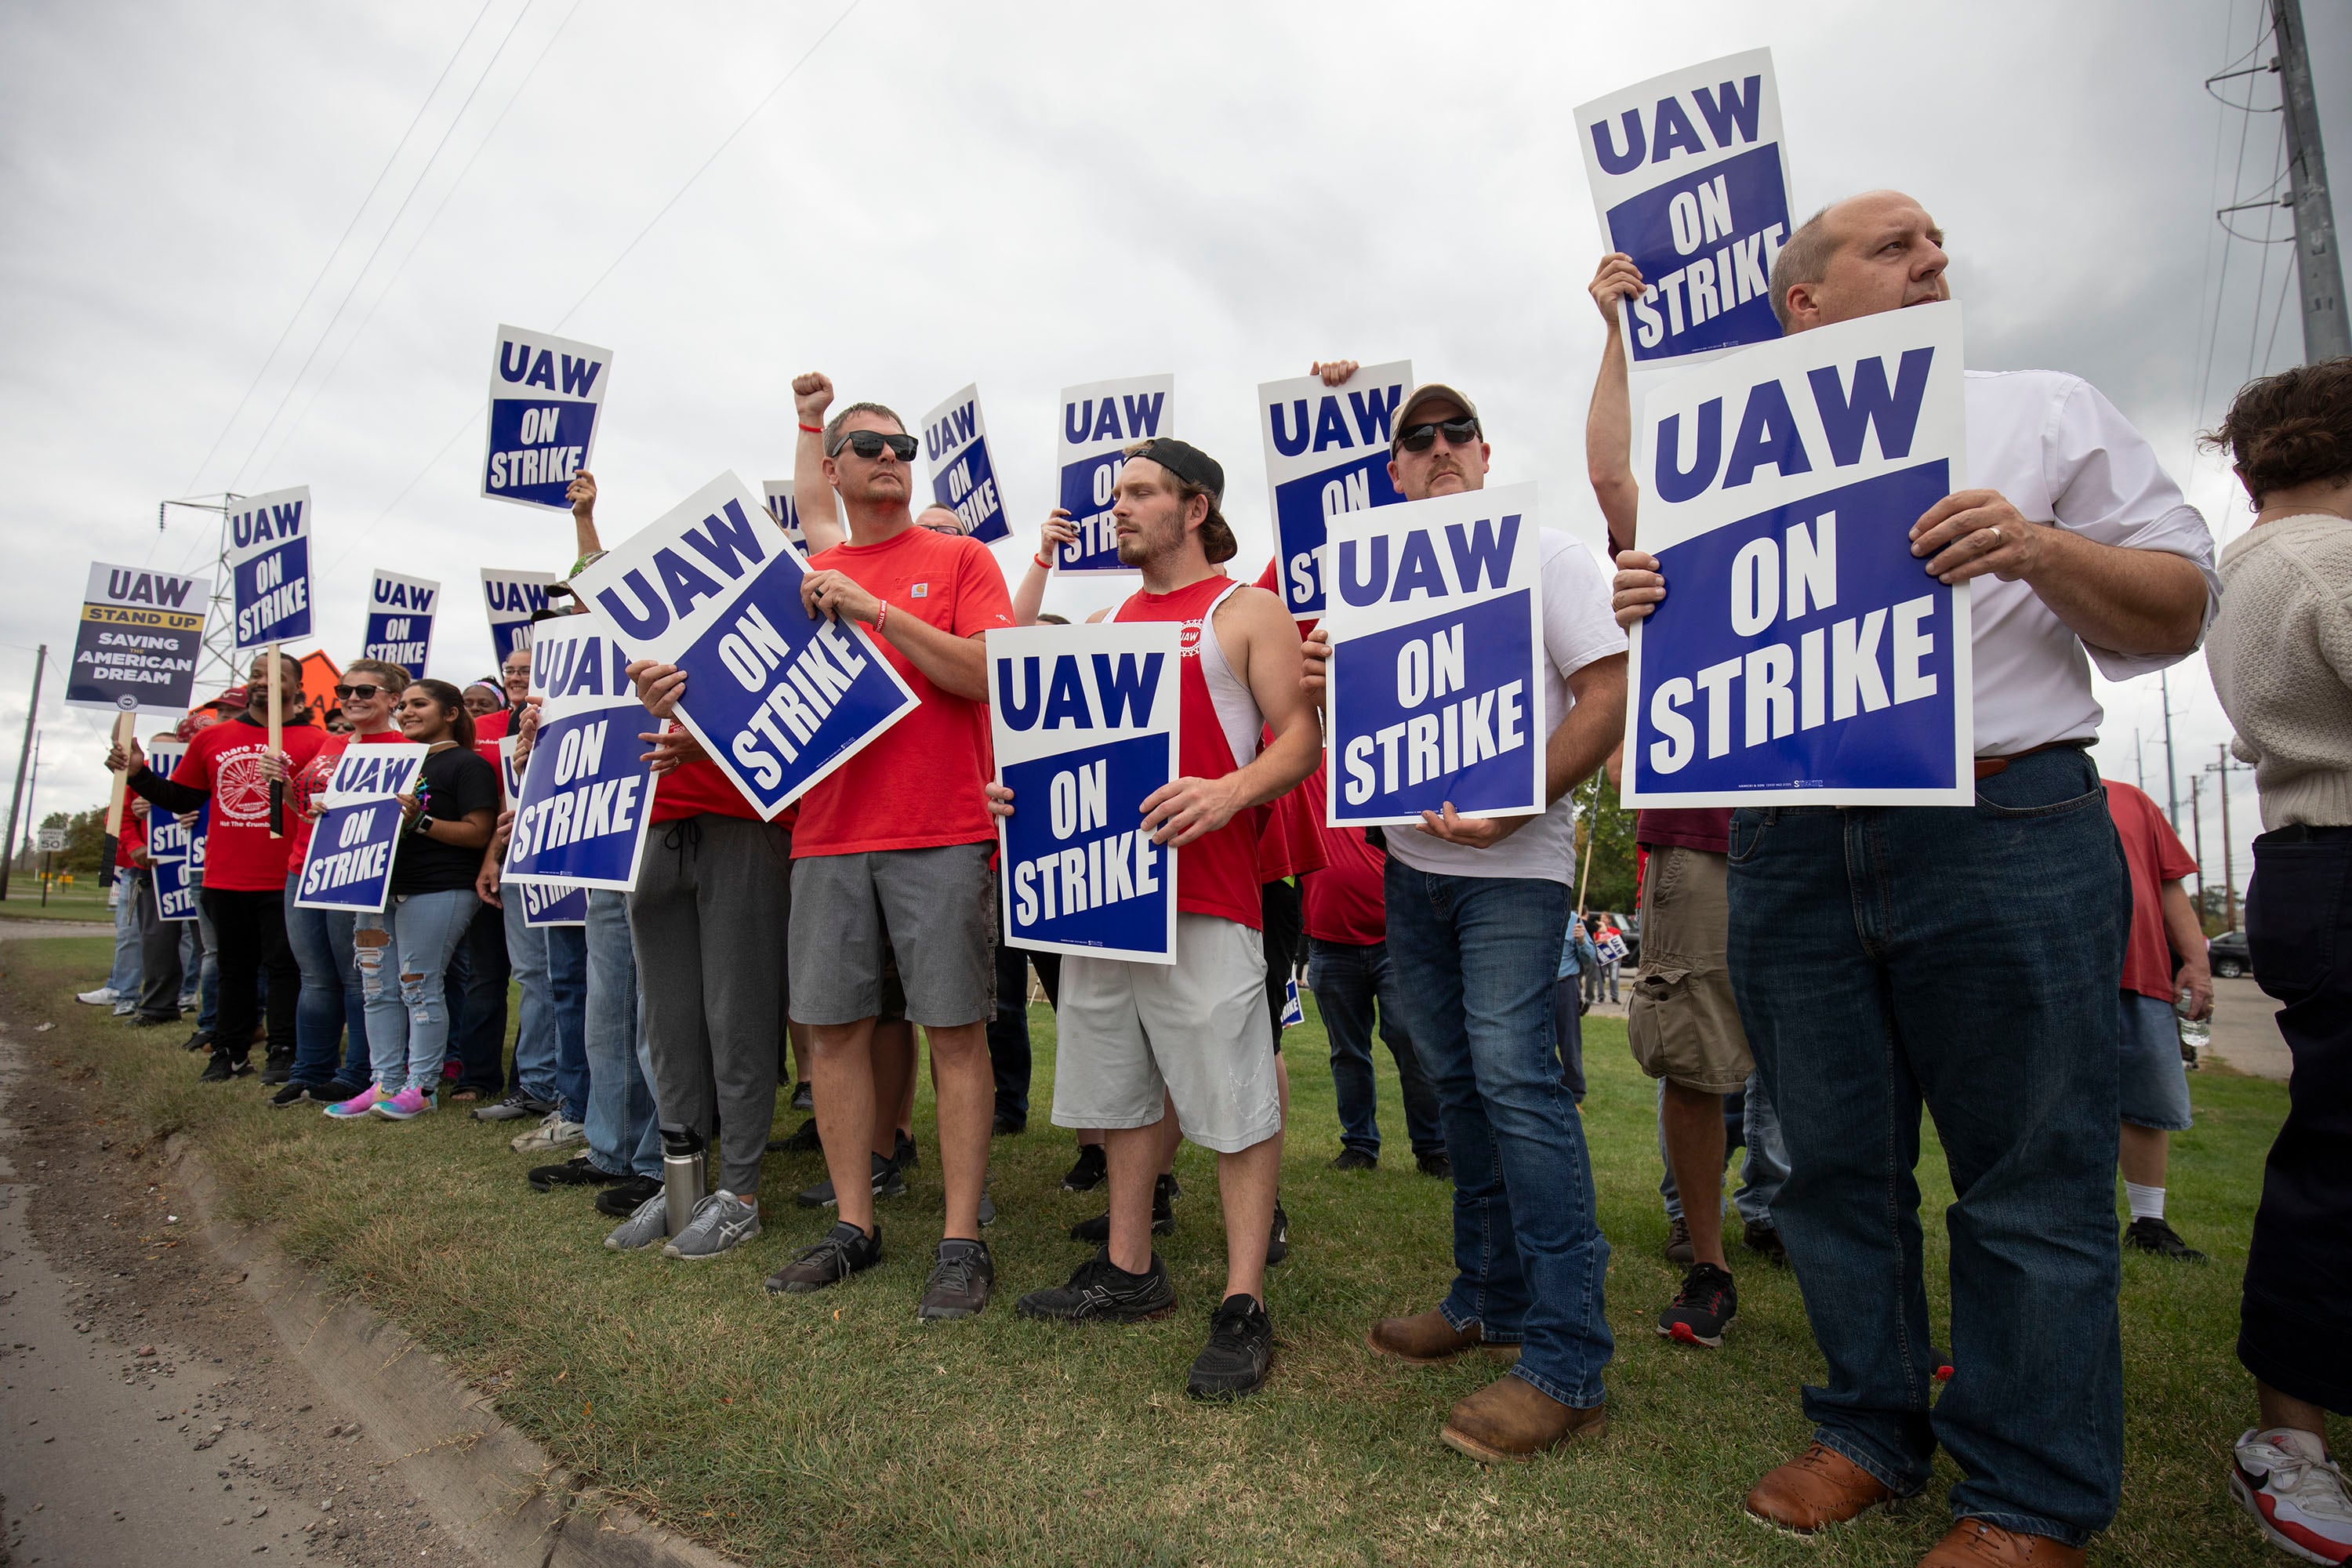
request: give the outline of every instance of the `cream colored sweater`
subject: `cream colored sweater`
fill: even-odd
[[[2306,514],[2260,524],[2229,545],[2219,561],[2224,593],[2205,647],[2213,684],[2237,733],[2231,751],[2254,766],[2263,827],[2352,825],[2352,521],[2329,514]]]

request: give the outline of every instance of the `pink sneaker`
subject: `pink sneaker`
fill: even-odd
[[[435,1100],[419,1089],[409,1087],[392,1096],[379,1099],[371,1109],[374,1116],[395,1121],[409,1120],[423,1112],[435,1109]]]
[[[336,1120],[351,1120],[367,1117],[380,1100],[386,1098],[377,1086],[372,1084],[358,1095],[328,1107],[324,1115]]]

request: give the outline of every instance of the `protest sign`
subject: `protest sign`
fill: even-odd
[[[1622,311],[1632,363],[1638,367],[1719,353],[1780,337],[1767,284],[1773,260],[1792,232],[1785,146],[1769,49],[1756,49],[1671,72],[1580,106],[1575,111],[1580,143],[1605,245],[1633,258],[1647,288]]]
[[[424,678],[438,600],[439,584],[400,575],[379,568],[373,574],[361,657],[401,666],[414,681]]]
[[[1285,1002],[1279,1019],[1280,1026],[1285,1029],[1303,1026],[1306,1020],[1296,972],[1286,976]]]
[[[575,883],[516,883],[511,895],[522,899],[526,927],[580,926],[586,924],[588,888]]]
[[[593,462],[593,447],[613,356],[611,350],[501,324],[499,329],[490,378],[487,458],[480,493],[484,498],[557,510],[569,510],[564,495],[571,480]]]
[[[1629,805],[1969,805],[1974,798],[1969,587],[1941,585],[1910,555],[1908,530],[1926,510],[1966,481],[1961,307],[1938,302],[1811,330],[1675,375],[1648,393],[1636,428],[1635,471],[1643,480],[1642,547],[1660,560],[1668,596],[1632,634],[1622,800]]]
[[[183,826],[175,815],[159,806],[149,807],[146,843],[159,917],[166,921],[192,921],[198,918],[197,889],[189,884],[191,847],[199,825]],[[186,745],[176,741],[149,742],[145,748],[148,767],[157,777],[169,779],[185,756]]]
[[[1172,375],[1164,374],[1101,382],[1064,390],[1058,435],[1059,506],[1068,512],[1076,538],[1055,549],[1054,569],[1064,574],[1101,574],[1132,572],[1118,559],[1111,513],[1124,446],[1149,437],[1174,436]]]
[[[625,672],[628,661],[602,615],[590,613],[541,622],[533,645],[530,690],[541,699],[538,729],[521,779],[507,786],[515,814],[502,875],[507,882],[630,890],[646,841],[653,784],[638,738],[650,722]],[[512,747],[502,744],[502,775],[512,782]]]
[[[123,713],[147,709],[184,711],[191,703],[211,584],[210,579],[95,563],[90,567],[65,697],[66,705]]]
[[[211,801],[207,799],[198,809],[194,822],[190,824],[186,863],[188,876],[200,879],[205,871],[207,858]]]
[[[762,485],[767,510],[794,548],[806,555],[807,547],[793,489],[795,481],[790,479],[782,480],[765,480]]]
[[[1533,484],[1448,495],[1331,518],[1331,593],[1323,623],[1330,637],[1328,819],[1333,826],[1412,823],[1450,802],[1463,816],[1507,816],[1542,812],[1547,805],[1545,752],[1549,731],[1544,695],[1539,528]]]
[[[394,853],[403,824],[397,795],[415,793],[427,747],[415,742],[352,745],[338,758],[320,799],[323,809],[313,828],[297,887],[297,907],[370,912],[382,911],[388,899]]]
[[[998,487],[984,422],[978,405],[976,385],[968,385],[923,417],[923,439],[936,502],[957,513],[968,535],[986,543],[1008,536],[1012,529]]]
[[[501,661],[516,648],[531,647],[531,616],[550,607],[549,585],[562,579],[551,573],[483,568],[480,573],[495,658]]]
[[[1176,850],[1153,844],[1141,826],[1141,803],[1174,778],[1180,697],[1180,627],[1172,622],[1000,629],[986,634],[991,714],[999,782],[1014,791],[1016,812],[999,820],[1004,941],[1018,948],[1162,964],[1174,963]]]
[[[602,614],[627,657],[674,665],[688,675],[677,716],[763,818],[770,820],[916,706],[916,697],[858,623],[811,617],[800,600],[806,563],[759,520],[760,503],[733,473],[725,473],[579,573],[573,580],[586,602]]]
[[[1409,361],[1360,368],[1341,387],[1328,387],[1315,374],[1260,384],[1258,391],[1259,416],[1274,520],[1280,592],[1295,620],[1313,620],[1325,611],[1325,591],[1319,562],[1330,516],[1401,500],[1388,475],[1392,419],[1413,382]]]
[[[310,574],[310,498],[307,486],[244,498],[232,503],[227,518],[228,545],[226,559],[233,576],[234,645],[239,652],[312,636]]]

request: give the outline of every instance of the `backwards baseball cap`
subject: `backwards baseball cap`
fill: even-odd
[[[1443,401],[1454,403],[1465,416],[1475,420],[1478,418],[1476,407],[1470,398],[1446,384],[1429,383],[1416,386],[1398,407],[1391,420],[1391,450],[1392,454],[1416,412],[1425,404]]]
[[[1238,554],[1237,540],[1220,512],[1224,477],[1221,464],[1191,444],[1171,437],[1151,437],[1133,443],[1124,450],[1129,458],[1148,458],[1189,485],[1208,492],[1211,509],[1200,530],[1206,557],[1213,563],[1220,563]]]

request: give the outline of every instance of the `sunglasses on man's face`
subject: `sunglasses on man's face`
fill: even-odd
[[[887,447],[901,462],[910,463],[919,451],[919,444],[916,438],[905,434],[890,434],[870,431],[856,431],[848,434],[835,449],[837,455],[843,447],[869,460],[878,458]]]
[[[1398,444],[1402,450],[1416,452],[1427,451],[1432,446],[1441,431],[1451,445],[1460,446],[1468,444],[1479,437],[1479,425],[1475,416],[1461,418],[1410,426],[1402,433]]]
[[[333,688],[333,694],[339,701],[356,700],[371,700],[386,691],[387,688],[373,684],[361,683],[357,684],[340,684]]]

